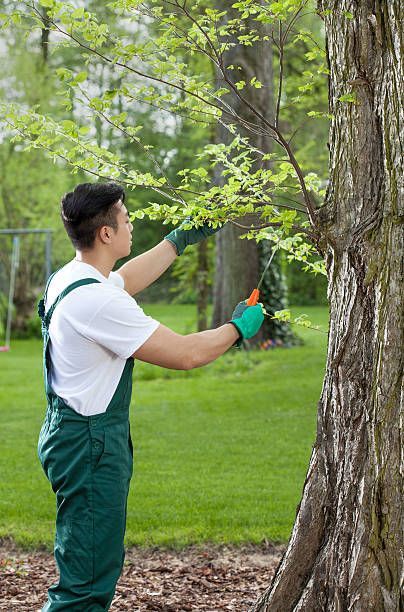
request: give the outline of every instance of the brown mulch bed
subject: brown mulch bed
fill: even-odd
[[[258,597],[268,586],[283,552],[283,548],[264,544],[238,547],[222,546],[189,547],[179,551],[160,549],[144,549],[132,548],[127,551],[124,569],[110,610],[114,612],[126,611],[137,612],[149,611],[158,612],[217,612],[221,611],[246,612]],[[45,552],[23,552],[8,542],[1,542],[0,547],[0,610],[10,612],[38,612],[46,599],[46,590],[55,580],[57,573],[52,554]]]

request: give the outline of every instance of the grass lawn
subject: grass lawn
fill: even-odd
[[[297,332],[305,341],[305,345],[289,349],[248,353],[232,350],[213,364],[188,372],[171,371],[137,362],[134,371],[134,392],[131,410],[132,433],[135,449],[135,471],[130,494],[128,512],[127,544],[180,546],[205,541],[230,543],[258,542],[265,538],[272,541],[286,541],[292,527],[315,435],[316,407],[320,394],[325,362],[327,335],[298,327]],[[11,352],[0,354],[0,537],[11,536],[21,545],[31,547],[53,545],[55,499],[37,458],[36,443],[45,409],[42,377],[41,344],[38,340],[13,341]],[[194,307],[155,304],[145,307],[146,312],[177,331],[187,333],[193,331],[195,318]],[[305,307],[293,312],[306,312],[313,323],[327,329],[328,315],[325,307]]]

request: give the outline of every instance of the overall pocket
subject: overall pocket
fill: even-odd
[[[40,462],[43,468],[44,468],[43,446],[49,431],[49,424],[48,415],[46,415],[43,422],[41,429],[39,433],[37,447],[37,454]]]
[[[47,477],[49,478],[48,468],[49,460],[53,453],[53,449],[57,447],[59,434],[62,427],[62,421],[60,413],[56,413],[48,409],[38,437],[37,451],[38,457]]]
[[[92,471],[96,470],[97,466],[98,466],[105,451],[105,430],[93,430],[90,432],[91,442],[91,467]]]

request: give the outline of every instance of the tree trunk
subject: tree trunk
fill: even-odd
[[[241,300],[247,298],[256,285],[270,254],[267,245],[258,244],[254,241],[239,239],[246,231],[230,224],[218,233],[216,240],[216,261],[212,326],[216,327],[228,321],[236,304]],[[241,66],[241,70],[232,72],[232,76],[249,83],[254,76],[265,85],[262,89],[257,89],[252,86],[243,90],[243,96],[268,119],[273,120],[274,112],[273,72],[271,47],[264,42],[252,47],[237,44],[224,53],[225,65]],[[259,333],[248,343],[251,346],[269,338],[283,338],[286,344],[293,342],[293,335],[286,324],[272,320],[267,317]],[[267,298],[264,302],[268,312],[276,310],[271,298],[273,294],[281,296],[281,302],[286,303],[287,288],[282,274],[279,261],[273,260],[272,267],[277,269],[277,273],[272,276],[272,285],[262,296]],[[243,119],[259,124],[259,120],[233,95],[225,98]],[[268,137],[249,133],[245,131],[243,135],[250,139],[257,148],[268,153],[271,151],[271,141]],[[229,143],[232,137],[223,125],[219,123],[217,133],[217,142]],[[260,29],[262,34],[268,34],[268,26],[259,24],[251,18],[246,20],[247,29]],[[226,20],[236,17],[240,14],[231,8],[232,2],[222,3],[222,8],[227,10]],[[244,226],[259,220],[252,215],[239,220]],[[216,183],[221,184],[221,168],[216,167]],[[222,82],[218,79],[218,87],[223,86]]]
[[[288,548],[270,587],[254,607],[253,611],[400,611],[400,578],[402,574],[402,501],[403,482],[400,461],[403,437],[400,419],[403,365],[402,357],[404,318],[402,282],[403,221],[402,182],[402,107],[400,97],[404,89],[400,50],[404,7],[399,0],[322,1],[319,6],[324,11],[330,73],[330,109],[334,117],[330,134],[330,180],[325,206],[317,213],[323,232],[329,280],[330,324],[326,374],[319,404],[317,435],[296,520]],[[340,102],[337,98],[352,91],[356,96],[356,103]]]
[[[259,264],[257,244],[252,241],[242,240],[238,237],[246,232],[234,226],[228,225],[217,234],[216,243],[216,259],[214,304],[213,321],[212,326],[216,327],[230,320],[233,310],[237,303],[248,296],[257,281]]]
[[[49,40],[50,28],[49,30],[50,24],[50,20],[45,11],[43,9],[42,14],[43,27],[41,31],[41,47],[42,61],[45,66],[48,61]]]
[[[255,241],[247,240],[240,240],[240,236],[247,232],[231,224],[227,224],[216,236],[216,254],[212,327],[217,327],[228,321],[237,303],[249,295],[257,282],[259,271],[258,245]],[[224,53],[226,65],[244,65],[244,48],[241,57],[239,48],[237,46]],[[227,144],[234,138],[220,122],[217,128],[216,141]],[[232,94],[227,101],[245,118],[245,111]],[[214,168],[215,183],[221,186],[223,179],[221,175],[222,167],[218,165]],[[248,68],[251,72],[251,78],[254,74],[254,61],[252,57]],[[243,225],[248,225],[248,219],[240,219]],[[224,85],[219,79],[218,87]],[[253,220],[252,214],[249,221]]]
[[[201,241],[197,247],[197,255],[198,259],[196,285],[197,301],[197,332],[206,330],[208,327],[208,311],[207,313],[209,298],[209,270],[208,249],[208,245],[207,241]]]

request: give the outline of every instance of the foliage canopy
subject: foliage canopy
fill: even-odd
[[[257,240],[270,239],[287,251],[289,259],[301,260],[307,269],[324,273],[323,261],[313,259],[318,249],[316,211],[324,194],[324,179],[311,171],[306,171],[294,151],[292,142],[299,128],[293,117],[303,110],[306,120],[315,121],[326,117],[324,100],[321,96],[314,107],[312,95],[327,73],[324,50],[315,34],[306,28],[305,19],[315,11],[311,0],[256,1],[246,0],[235,2],[230,11],[220,10],[210,1],[197,0],[190,5],[186,0],[114,0],[100,8],[94,3],[62,2],[54,0],[5,3],[1,19],[3,29],[17,28],[25,32],[27,46],[38,31],[48,33],[49,49],[55,59],[71,48],[76,54],[76,68],[54,62],[54,73],[59,82],[58,98],[45,110],[39,105],[21,103],[6,97],[0,104],[4,122],[16,140],[24,143],[27,149],[40,148],[57,160],[62,159],[76,171],[100,178],[118,180],[131,190],[146,189],[159,195],[133,215],[177,224],[188,218],[192,225],[208,224],[215,226],[229,221],[246,229],[246,237]],[[153,146],[144,136],[144,126],[136,121],[139,115],[133,111],[149,106],[169,132],[175,120],[179,118],[213,134],[213,128],[219,121],[232,136],[229,144],[209,142],[195,153],[193,166],[182,168],[174,182],[169,176],[170,159],[158,160]],[[271,45],[277,50],[279,72],[275,94],[276,110],[270,121],[248,100],[247,90],[268,87],[240,65],[226,65],[226,51],[238,45],[250,46]],[[137,147],[151,162],[153,170],[146,171],[127,162],[123,146],[112,148],[97,135],[97,122],[106,126],[126,143]],[[286,74],[285,58],[302,54],[309,68],[298,75]],[[271,154],[263,152],[254,143],[257,134],[272,140]],[[220,187],[211,182],[212,169],[219,167],[223,181]],[[105,87],[96,86],[101,67],[107,75]],[[242,225],[239,220],[253,212],[255,223]],[[237,110],[241,102],[249,113],[248,119]]]

